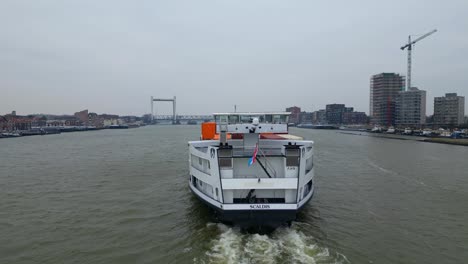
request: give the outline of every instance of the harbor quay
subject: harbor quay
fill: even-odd
[[[135,128],[146,125],[143,117],[129,116],[124,116],[105,114],[100,115],[83,110],[70,115],[47,115],[43,114],[21,115],[17,115],[15,110],[9,114],[0,116],[0,138],[8,138],[25,136],[57,134],[69,132],[85,131],[107,129],[122,129]]]
[[[88,131],[107,129],[123,129],[136,128],[148,125],[176,125],[181,124],[196,125],[202,122],[211,121],[213,117],[204,115],[173,115],[175,116],[161,115],[155,116],[150,114],[146,114],[142,116],[137,116],[129,115],[121,116],[113,114],[98,114],[87,110],[83,110],[70,115],[31,114],[25,115],[19,115],[14,111],[5,115],[0,115],[0,138],[9,138],[26,136],[58,134],[67,132]]]
[[[308,129],[336,129],[342,131],[350,131],[367,132],[374,136],[379,136],[383,138],[398,138],[407,139],[413,137],[413,139],[428,142],[461,145],[467,145],[468,133],[468,117],[464,120],[460,117],[464,111],[462,108],[462,102],[456,113],[456,120],[453,113],[446,114],[436,109],[435,115],[426,117],[425,111],[419,111],[417,115],[412,119],[417,119],[422,122],[417,123],[412,121],[407,118],[395,119],[395,113],[399,114],[403,117],[407,117],[401,109],[396,112],[390,113],[381,113],[380,117],[376,111],[371,111],[372,115],[368,116],[363,112],[355,111],[354,107],[350,107],[343,104],[332,103],[326,105],[325,109],[310,112],[302,111],[301,107],[295,106],[286,108],[286,111],[291,113],[289,117],[288,125]],[[409,98],[415,100],[426,94],[412,88],[411,92],[400,94],[400,97]],[[448,99],[443,98],[443,102],[447,101],[451,102],[457,100],[462,100],[454,94],[449,94]],[[401,79],[397,86],[401,88]],[[400,105],[407,105],[406,101]],[[437,101],[442,100],[437,97]],[[394,118],[388,120],[387,117]]]
[[[108,129],[123,129],[136,128],[144,125],[145,124],[139,125],[132,125],[123,124],[119,125],[111,125],[107,127],[98,128],[91,126],[68,126],[46,127],[33,127],[27,130],[15,130],[10,132],[8,131],[0,131],[0,138],[11,138],[27,136],[46,135],[58,134],[70,132],[75,132],[90,131]]]

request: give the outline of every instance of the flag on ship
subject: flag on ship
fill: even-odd
[[[248,166],[251,166],[254,162],[255,164],[257,154],[258,152],[258,142],[255,147],[255,149],[253,155],[249,160],[248,162]]]

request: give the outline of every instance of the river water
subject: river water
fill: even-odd
[[[79,132],[56,135],[0,139],[0,263],[468,263],[468,147],[379,138],[321,130],[291,129],[292,133],[315,141],[316,195],[300,214],[298,219],[290,228],[280,228],[268,235],[244,233],[236,228],[217,223],[208,209],[191,194],[188,188],[188,166],[187,141],[199,139],[199,126],[150,126],[136,129]]]

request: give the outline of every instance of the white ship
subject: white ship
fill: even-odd
[[[214,114],[215,122],[203,123],[201,141],[189,141],[190,188],[195,195],[214,210],[220,221],[240,226],[244,228],[275,228],[283,224],[287,224],[296,219],[297,212],[312,198],[314,191],[313,141],[307,141],[288,133],[288,111],[278,113],[222,113]]]

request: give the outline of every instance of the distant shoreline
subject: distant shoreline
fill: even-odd
[[[464,146],[468,146],[468,139],[460,139],[442,138],[426,138],[428,139],[420,140],[418,141],[433,143],[446,144]]]
[[[352,132],[347,132],[337,131],[337,133],[354,135],[367,136],[371,137],[391,139],[402,140],[410,140],[422,142],[434,143],[454,145],[464,146],[468,146],[468,139],[463,139],[443,138],[426,138],[414,136],[408,136],[389,134],[375,134],[368,132],[363,132],[365,131],[359,132],[358,131]]]

